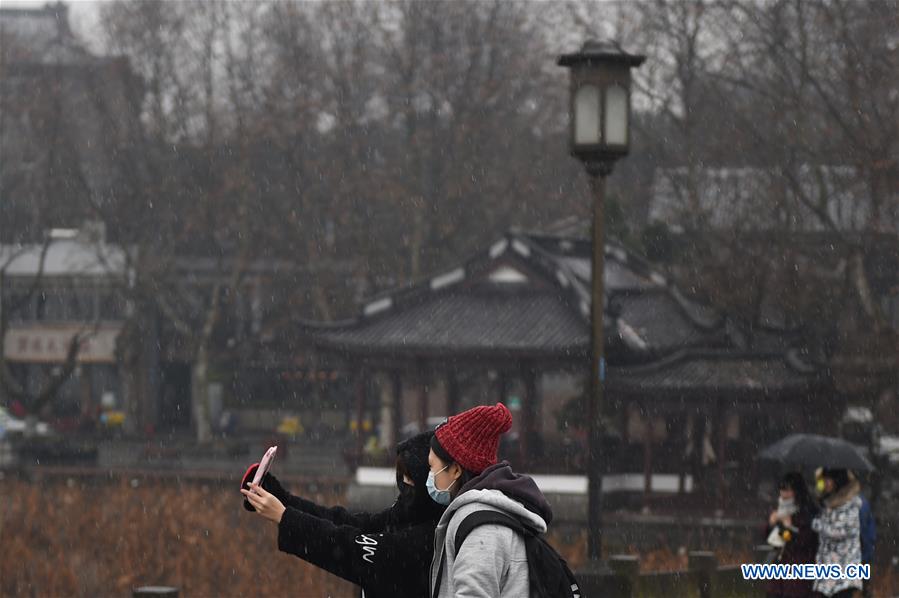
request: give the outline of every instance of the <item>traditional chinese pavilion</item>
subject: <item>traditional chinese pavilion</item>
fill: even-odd
[[[386,447],[408,430],[422,429],[437,419],[475,405],[503,400],[516,412],[517,446],[506,449],[525,469],[551,471],[577,470],[583,449],[582,388],[589,362],[590,242],[574,237],[511,231],[464,262],[410,286],[370,298],[351,321],[304,326],[317,348],[344,361],[356,380],[356,418],[377,421]],[[782,333],[754,334],[751,342],[732,323],[690,300],[645,260],[617,245],[606,245],[605,283],[608,425],[606,437],[611,473],[634,472],[647,496],[661,483],[685,493],[695,485],[724,496],[731,470],[751,466],[758,446],[802,426],[813,425],[806,412],[824,388],[820,376],[790,349],[790,338]],[[816,416],[826,420],[834,410],[820,411]]]

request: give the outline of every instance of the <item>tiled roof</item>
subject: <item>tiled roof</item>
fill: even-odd
[[[319,346],[355,354],[420,357],[500,355],[505,356],[544,355],[585,365],[590,339],[590,243],[580,239],[512,232],[472,259],[420,283],[375,297],[364,305],[358,318],[333,324],[306,324]],[[656,392],[665,393],[738,391],[766,394],[802,390],[819,382],[813,370],[788,354],[789,342],[766,330],[764,342],[735,335],[725,319],[688,299],[646,261],[613,244],[606,246],[606,352],[609,362],[609,387],[616,392]],[[496,282],[496,272],[502,272],[504,283]]]
[[[569,352],[582,355],[589,345],[589,330],[580,316],[561,302],[553,292],[526,290],[515,292],[508,290],[476,287],[437,295],[429,299],[358,325],[335,329],[323,335],[327,345],[352,351],[375,347],[384,352],[418,352],[427,354],[465,352],[552,354]]]
[[[715,392],[738,391],[755,391],[768,392],[806,388],[816,384],[819,380],[814,371],[790,354],[777,353],[767,354],[730,352],[726,351],[682,351],[649,365],[614,368],[609,371],[609,387],[618,391],[692,391],[703,389]]]
[[[306,328],[321,345],[360,352],[472,352],[483,351],[576,353],[580,360],[590,343],[590,245],[582,240],[511,232],[472,259],[425,281],[371,298],[353,320],[330,325],[306,324]],[[606,342],[611,362],[618,356],[642,356],[644,361],[687,346],[706,345],[723,335],[723,326],[678,295],[665,278],[643,260],[616,245],[606,245]],[[497,272],[523,279],[516,283],[498,283],[490,279]]]
[[[727,343],[723,328],[699,326],[677,299],[664,289],[654,289],[641,293],[616,296],[611,303],[617,317],[624,322],[649,346],[653,348],[656,354],[666,354],[678,349],[689,346],[720,346]]]

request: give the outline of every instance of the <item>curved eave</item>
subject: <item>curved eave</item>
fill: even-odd
[[[634,394],[651,392],[667,395],[692,395],[703,394],[725,398],[735,398],[749,395],[759,397],[775,397],[790,394],[801,394],[827,385],[825,378],[817,371],[798,367],[788,354],[773,354],[714,352],[688,351],[678,352],[655,363],[610,369],[609,386],[611,392]],[[705,367],[708,373],[707,377],[697,373],[697,369]]]
[[[355,343],[349,343],[320,336],[313,341],[318,348],[348,357],[359,358],[380,358],[409,360],[442,358],[458,360],[475,360],[481,357],[493,359],[519,360],[526,359],[549,359],[557,361],[583,361],[589,354],[589,345],[556,346],[542,347],[479,346],[466,346],[452,347],[414,344],[396,345],[381,345],[376,347]]]

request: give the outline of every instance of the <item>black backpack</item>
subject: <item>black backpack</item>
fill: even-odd
[[[480,510],[465,517],[458,527],[455,536],[455,547],[457,553],[472,530],[481,525],[488,524],[496,524],[511,528],[524,537],[528,564],[529,586],[529,598],[582,598],[577,581],[564,559],[547,543],[543,537],[525,526],[515,518],[500,512],[491,510]],[[444,563],[441,562],[434,590],[435,596],[440,587]]]

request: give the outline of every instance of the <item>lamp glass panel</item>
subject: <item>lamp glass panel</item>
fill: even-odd
[[[628,142],[628,95],[626,90],[620,85],[612,85],[606,89],[606,103],[605,126],[606,142],[610,145],[626,145]]]
[[[581,145],[596,144],[601,141],[600,124],[600,96],[599,87],[592,85],[585,85],[578,88],[575,95],[575,132],[575,144]]]

